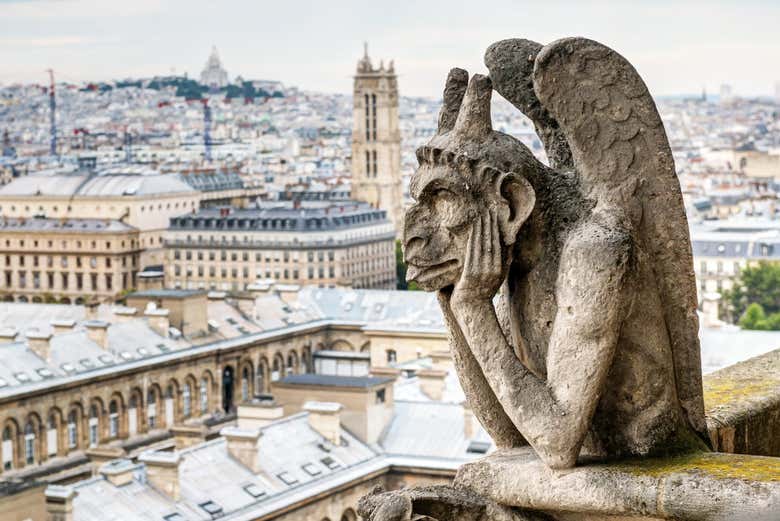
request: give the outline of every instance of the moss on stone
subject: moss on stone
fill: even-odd
[[[780,458],[757,456],[717,453],[699,452],[667,458],[653,458],[625,461],[611,467],[620,471],[639,476],[664,477],[675,473],[703,474],[719,479],[741,479],[745,480],[771,482],[780,481]]]
[[[759,377],[748,379],[713,378],[704,380],[704,397],[705,407],[708,412],[719,407],[728,406],[747,400],[764,397],[776,391],[780,385],[780,380],[768,375],[764,378]]]

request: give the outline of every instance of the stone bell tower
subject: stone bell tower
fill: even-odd
[[[352,197],[357,200],[364,201],[387,212],[388,217],[393,223],[397,231],[402,228],[402,189],[400,159],[400,140],[397,79],[392,60],[386,68],[382,61],[377,69],[372,66],[365,43],[363,58],[359,60],[354,80],[352,150]]]

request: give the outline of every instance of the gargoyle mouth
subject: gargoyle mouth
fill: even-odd
[[[407,282],[415,281],[415,282],[420,283],[438,276],[457,266],[458,262],[455,258],[441,263],[421,266],[419,265],[409,264],[406,276]]]

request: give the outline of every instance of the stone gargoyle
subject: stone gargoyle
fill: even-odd
[[[592,461],[705,449],[709,443],[704,419],[696,291],[689,234],[682,197],[668,141],[655,105],[642,79],[627,60],[602,44],[582,38],[567,38],[545,45],[517,38],[494,43],[485,54],[489,77],[454,68],[447,78],[437,134],[417,152],[419,165],[410,187],[415,202],[406,212],[403,243],[409,278],[425,290],[437,292],[447,323],[456,370],[470,406],[499,449],[529,444],[548,468],[572,468],[581,457]],[[493,88],[531,119],[545,148],[551,166],[542,163],[517,139],[492,129],[490,107]],[[416,520],[413,510],[408,516],[372,515],[367,509],[363,516],[374,521]]]

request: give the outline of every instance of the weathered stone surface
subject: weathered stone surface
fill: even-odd
[[[418,150],[419,167],[412,180],[411,193],[417,202],[407,210],[404,243],[409,278],[427,290],[438,292],[451,336],[454,362],[471,407],[500,447],[520,446],[527,441],[550,467],[572,467],[581,452],[598,458],[646,455],[703,447],[708,441],[703,412],[695,285],[690,244],[681,194],[666,136],[654,104],[641,78],[623,57],[596,42],[574,37],[543,46],[524,40],[509,40],[493,44],[485,55],[491,78],[455,69],[448,76],[438,134]],[[490,102],[493,86],[533,120],[556,169],[543,165],[515,138],[491,129]],[[498,317],[492,298],[501,287],[505,317]]]
[[[669,458],[646,458],[606,464],[593,464],[565,470],[549,469],[528,447],[501,451],[460,468],[455,485],[470,487],[477,493],[501,504],[546,512],[558,519],[601,519],[605,516],[623,516],[627,518],[678,519],[697,521],[712,521],[765,520],[776,519],[780,510],[780,459],[774,458],[716,453],[698,453]]]
[[[361,499],[358,506],[358,512],[365,521],[543,521],[551,519],[543,514],[522,514],[510,508],[499,505],[475,493],[467,488],[444,486],[430,486],[392,492],[377,490]]]
[[[780,456],[780,349],[734,365],[708,375],[704,379],[704,394],[708,428],[715,449],[724,452],[772,456]]]

